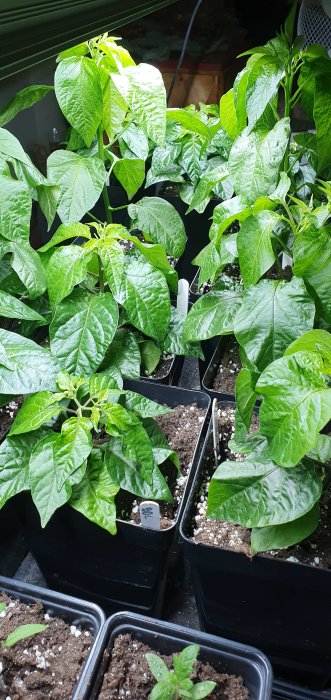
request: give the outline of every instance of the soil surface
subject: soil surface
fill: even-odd
[[[222,354],[222,358],[213,382],[213,389],[216,391],[229,394],[235,394],[235,385],[237,377],[242,367],[240,357],[239,346],[233,335],[228,337],[225,348]]]
[[[225,521],[207,519],[206,515],[208,490],[211,477],[214,467],[214,461],[211,441],[210,446],[205,458],[205,477],[201,487],[196,507],[196,513],[194,517],[192,539],[197,543],[229,549],[246,554],[249,558],[253,556],[250,547],[251,541],[250,529]],[[259,554],[295,563],[300,563],[320,568],[331,568],[331,529],[330,525],[331,511],[331,494],[329,489],[324,495],[321,501],[321,514],[318,527],[310,537],[295,545],[286,549],[269,551]],[[244,455],[233,453],[228,446],[228,441],[233,437],[234,427],[235,409],[230,406],[222,406],[218,412],[218,420],[220,435],[220,454],[222,460],[228,459],[239,461],[244,459]],[[253,415],[251,430],[255,431],[258,427],[258,417]]]
[[[80,672],[82,665],[91,645],[92,637],[91,632],[82,630],[75,626],[66,624],[62,619],[50,617],[39,602],[28,604],[10,598],[4,593],[0,593],[0,601],[6,605],[6,609],[0,613],[0,642],[4,641],[10,633],[18,626],[28,624],[47,624],[47,629],[8,648],[2,649],[0,655],[0,700],[45,700],[49,698],[53,700],[70,700]]]
[[[172,367],[174,360],[174,355],[170,355],[165,353],[161,357],[160,361],[154,371],[149,375],[146,369],[141,376],[147,379],[164,379],[169,373]]]
[[[7,432],[10,428],[13,421],[20,407],[22,402],[22,398],[15,398],[7,404],[0,408],[0,442],[3,440]]]
[[[222,276],[226,276],[232,279],[237,281],[241,281],[240,268],[238,264],[232,263],[225,266],[221,274],[213,285],[210,281],[205,282],[198,288],[198,272],[195,279],[192,283],[192,294],[198,294],[203,295],[212,290],[213,286],[222,280]]]
[[[199,434],[206,414],[206,410],[198,407],[195,403],[188,406],[180,405],[173,409],[171,413],[156,418],[156,422],[162,430],[168,442],[170,448],[178,454],[181,472],[178,476],[176,469],[172,470],[173,475],[169,474],[169,482],[172,475],[173,486],[172,491],[174,499],[174,503],[170,504],[160,501],[161,525],[161,529],[171,526],[176,516],[185,488]],[[139,505],[144,499],[135,498],[130,516],[130,522],[140,523]],[[163,470],[163,465],[159,465],[162,472]]]
[[[104,675],[101,690],[98,696],[99,700],[117,700],[124,698],[135,700],[147,700],[156,682],[150,671],[145,657],[145,653],[155,653],[155,650],[139,641],[134,640],[130,634],[119,635],[115,640],[112,651],[106,650],[104,656],[105,667],[108,669]],[[208,663],[203,663],[197,660],[191,679],[195,683],[208,680],[218,683],[215,689],[208,697],[209,700],[248,700],[249,695],[242,678],[224,673],[220,673]],[[160,655],[169,669],[173,668],[172,656]]]

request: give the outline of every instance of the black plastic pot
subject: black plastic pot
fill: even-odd
[[[180,377],[183,365],[184,360],[184,356],[174,356],[162,375],[153,377],[154,376],[145,375],[147,376],[141,375],[140,377],[140,381],[163,384],[176,385]]]
[[[26,553],[26,546],[23,541],[16,517],[12,505],[9,500],[0,511],[0,576],[13,576],[15,573]]]
[[[117,519],[117,536],[111,535],[68,506],[64,506],[55,513],[45,529],[40,528],[39,515],[33,504],[30,493],[18,495],[15,499],[23,532],[30,550],[33,554],[48,584],[56,589],[90,599],[100,604],[107,612],[126,609],[157,615],[161,613],[170,554],[174,544],[189,489],[200,454],[210,401],[209,397],[201,392],[192,391],[143,382],[127,381],[125,387],[173,407],[181,403],[187,405],[195,402],[206,409],[206,418],[199,435],[186,488],[175,520],[172,526],[159,531],[148,529]]]
[[[331,696],[331,691],[314,691],[306,688],[301,688],[294,684],[288,683],[284,681],[275,681],[273,687],[272,700],[330,700]]]
[[[235,397],[234,393],[232,394],[216,391],[213,387],[214,380],[221,362],[223,354],[226,349],[230,336],[223,336],[212,339],[215,341],[214,350],[210,358],[204,374],[202,378],[202,387],[204,391],[209,394],[212,399],[217,398],[218,401],[227,400],[233,401]]]
[[[298,563],[294,563],[256,554],[251,560],[244,554],[207,545],[197,544],[190,539],[197,497],[207,471],[204,455],[210,444],[211,436],[210,431],[206,439],[199,467],[195,476],[181,523],[180,532],[184,545],[185,554],[190,564],[200,623],[202,628],[208,632],[256,646],[264,651],[270,659],[277,675],[316,688],[325,687],[331,677],[331,645],[329,632],[331,623],[331,572]]]
[[[158,192],[158,196],[172,204],[180,215],[184,223],[187,237],[187,243],[183,254],[176,266],[179,276],[184,278],[191,282],[196,273],[197,267],[192,265],[192,261],[196,256],[209,242],[209,233],[213,211],[219,200],[215,199],[211,200],[207,206],[204,212],[200,214],[194,210],[186,215],[188,205],[184,203],[178,195],[172,193],[163,186]]]
[[[180,651],[189,644],[200,644],[199,660],[209,662],[221,672],[226,672],[242,676],[245,683],[249,690],[250,700],[271,700],[272,672],[270,665],[266,657],[256,649],[190,629],[158,620],[152,620],[148,618],[123,612],[115,615],[108,619],[105,625],[96,650],[90,662],[82,687],[82,700],[97,700],[104,672],[102,665],[103,652],[107,649],[111,649],[114,639],[120,634],[129,633],[136,639],[151,647],[156,652],[167,655]]]
[[[59,617],[69,624],[79,625],[86,630],[90,631],[93,636],[93,643],[88,655],[85,660],[75,689],[71,700],[81,700],[82,696],[81,689],[85,687],[85,675],[88,670],[89,664],[99,648],[99,642],[101,638],[101,633],[105,620],[105,616],[102,610],[95,604],[69,596],[50,590],[4,577],[0,577],[0,591],[3,591],[13,598],[16,598],[27,603],[35,601],[40,601],[49,615]]]

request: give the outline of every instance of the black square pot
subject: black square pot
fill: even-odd
[[[98,646],[90,662],[82,689],[81,700],[97,700],[103,675],[102,662],[103,654],[106,649],[110,649],[116,636],[129,633],[136,639],[149,646],[158,653],[169,655],[180,651],[189,644],[200,644],[199,660],[211,663],[219,671],[242,676],[245,683],[249,690],[249,700],[271,700],[272,671],[269,662],[261,652],[253,648],[180,626],[123,612],[115,615],[108,619],[104,627]]]
[[[105,620],[105,616],[102,610],[97,606],[92,603],[69,596],[50,590],[4,577],[0,577],[0,591],[3,591],[13,598],[16,598],[27,603],[38,601],[42,603],[46,613],[52,617],[56,616],[61,618],[69,625],[79,625],[84,629],[90,631],[93,637],[93,642],[90,650],[85,660],[76,686],[72,696],[72,700],[79,700],[82,698],[81,687],[85,687],[85,677],[90,661],[95,655],[99,647],[99,642],[101,633]]]
[[[56,589],[90,599],[99,604],[108,612],[126,609],[156,615],[161,614],[170,555],[178,534],[178,524],[183,512],[187,496],[200,455],[210,402],[209,397],[201,392],[192,391],[143,382],[127,381],[125,387],[173,407],[179,404],[189,405],[194,402],[206,409],[206,417],[199,434],[183,498],[172,526],[158,531],[148,529],[117,519],[118,532],[114,537],[67,505],[58,510],[43,530],[40,525],[39,515],[29,494],[21,494],[15,498],[16,508],[27,545],[34,556],[48,584]]]
[[[210,447],[211,432],[206,439],[200,463],[194,479],[180,527],[180,534],[184,544],[185,555],[190,564],[200,623],[203,629],[208,632],[256,646],[264,651],[272,662],[276,675],[314,688],[323,688],[331,679],[331,644],[329,631],[331,624],[331,571],[260,555],[249,558],[244,554],[194,542],[191,538],[196,501],[206,473],[204,455]]]

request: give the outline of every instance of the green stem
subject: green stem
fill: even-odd
[[[100,224],[103,224],[103,222],[93,215],[92,212],[88,211],[87,214],[96,222]]]
[[[284,113],[284,117],[290,118],[291,114],[291,97],[293,82],[293,74],[291,62],[291,58],[290,56],[289,66],[286,72],[284,84],[284,92],[285,100]],[[289,168],[289,143],[288,143],[284,157],[283,165],[283,169],[286,173]]]
[[[290,209],[285,199],[282,202],[285,209],[288,217],[288,221],[292,229],[294,236],[296,236],[297,230],[296,224]]]
[[[277,234],[273,231],[272,234],[279,244],[284,252],[285,252],[290,256],[292,257],[292,252],[284,242],[279,238]]]
[[[98,258],[99,274],[99,292],[102,293],[104,292],[104,273],[101,260],[99,256]]]
[[[127,205],[123,205],[118,207],[111,207],[110,205],[110,210],[112,211],[116,211],[124,209],[127,209],[129,205],[128,203]]]
[[[112,223],[112,216],[110,208],[110,203],[108,193],[107,184],[105,183],[103,187],[102,194],[105,210],[106,220],[108,224]],[[101,125],[98,130],[98,154],[100,159],[105,162],[104,152],[103,135],[103,130]]]
[[[276,263],[280,277],[280,279],[284,279],[283,269],[282,268],[279,257],[280,256],[276,255]]]

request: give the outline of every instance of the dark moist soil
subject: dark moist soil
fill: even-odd
[[[3,649],[0,654],[0,700],[22,700],[70,700],[85,658],[89,650],[92,639],[91,633],[80,629],[74,625],[70,626],[61,619],[48,616],[40,602],[28,604],[10,598],[4,593],[0,593],[0,601],[6,605],[6,609],[0,614],[0,643],[18,626],[26,624],[47,624],[46,630],[22,641],[7,649]]]
[[[277,266],[276,263],[269,269],[271,270],[267,271],[263,277],[266,279],[273,279],[280,280],[280,274]],[[284,280],[289,281],[292,279],[293,273],[292,268],[291,266],[287,266],[282,270],[283,278]]]
[[[243,553],[252,558],[251,548],[250,529],[225,521],[207,519],[206,515],[208,491],[211,474],[214,469],[212,447],[211,445],[205,459],[205,478],[201,488],[196,508],[198,508],[194,517],[192,538],[194,542],[228,549]],[[331,568],[331,493],[328,489],[321,500],[321,514],[318,527],[312,535],[298,544],[283,550],[273,550],[259,555],[271,557],[295,563],[300,563],[320,568],[327,569]],[[222,460],[228,459],[239,461],[244,459],[243,455],[231,452],[228,446],[228,441],[233,437],[235,410],[230,406],[223,406],[218,410],[220,438],[220,453]],[[258,429],[259,425],[257,416],[253,415],[251,431]]]
[[[157,366],[154,371],[150,375],[146,370],[141,376],[147,379],[164,379],[169,373],[171,369],[172,365],[174,361],[174,355],[163,354]]]
[[[232,263],[225,266],[219,278],[217,279],[215,284],[221,280],[223,275],[225,275],[236,281],[241,281],[240,268],[238,264]],[[192,293],[203,295],[211,291],[214,285],[209,281],[205,282],[198,288],[198,273],[195,281],[192,285]]]
[[[156,422],[162,430],[169,444],[169,447],[178,454],[181,471],[180,475],[177,474],[177,470],[171,467],[171,473],[169,473],[169,482],[173,484],[172,492],[174,499],[174,503],[170,504],[160,501],[161,525],[161,529],[170,527],[173,523],[184,492],[189,472],[192,465],[192,461],[197,441],[206,413],[205,409],[199,408],[195,403],[188,406],[180,405],[173,409],[171,413],[156,418]],[[130,521],[140,525],[139,504],[145,499],[135,498],[130,515]],[[159,467],[163,472],[163,464]]]
[[[225,348],[222,354],[222,358],[213,382],[213,389],[216,391],[229,394],[235,394],[235,385],[237,377],[242,367],[241,363],[238,343],[232,335],[227,340]]]
[[[147,700],[156,682],[150,671],[145,657],[145,653],[155,653],[155,649],[145,645],[141,642],[133,639],[130,634],[123,634],[116,637],[111,653],[107,649],[104,654],[104,662],[107,669],[103,679],[99,700],[118,700],[122,698],[134,700]],[[191,679],[195,683],[208,680],[218,683],[215,689],[208,697],[209,700],[248,700],[249,695],[242,678],[224,673],[220,673],[208,663],[197,660]],[[159,655],[166,664],[169,669],[173,668],[172,656]]]
[[[13,421],[22,403],[22,399],[20,397],[14,399],[7,404],[0,408],[0,442],[3,440],[7,432],[10,428]]]

